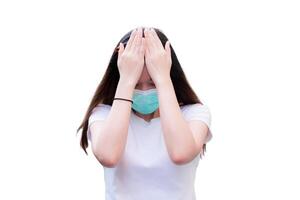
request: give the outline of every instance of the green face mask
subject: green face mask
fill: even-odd
[[[136,111],[143,114],[148,114],[152,113],[156,110],[157,110],[159,106],[158,99],[157,89],[155,88],[144,91],[136,89],[134,89],[133,97],[133,101],[132,108]]]

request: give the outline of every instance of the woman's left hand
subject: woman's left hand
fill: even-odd
[[[171,42],[167,41],[164,48],[157,34],[154,29],[150,28],[145,28],[144,35],[145,33],[145,62],[148,72],[152,79],[155,84],[156,85],[160,83],[165,81],[166,79],[170,79],[170,72],[172,63],[171,54],[170,43]]]

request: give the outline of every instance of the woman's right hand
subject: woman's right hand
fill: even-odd
[[[128,41],[125,50],[123,43],[120,43],[119,49],[118,52],[118,58],[117,63],[120,75],[120,79],[127,81],[131,83],[135,86],[139,79],[143,70],[144,64],[145,42],[145,38],[142,37],[142,28],[140,27],[136,30],[132,31],[131,35]]]

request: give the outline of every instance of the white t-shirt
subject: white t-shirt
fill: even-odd
[[[119,162],[115,167],[111,168],[104,167],[105,191],[105,199],[108,200],[196,200],[194,184],[196,169],[201,155],[196,156],[191,162],[183,165],[177,165],[172,162],[168,155],[162,131],[160,118],[155,118],[148,122],[131,112],[128,133],[127,142],[123,156]],[[181,110],[184,117],[187,121],[192,120],[200,120],[206,123],[209,128],[209,133],[206,139],[206,143],[212,139],[211,127],[211,114],[208,106],[198,103],[181,106]],[[94,122],[98,120],[105,120],[112,106],[103,104],[99,104],[93,111],[89,119],[89,126]],[[88,140],[92,139],[88,128]]]

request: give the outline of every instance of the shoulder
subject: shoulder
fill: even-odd
[[[99,112],[101,109],[101,111],[105,110],[106,111],[110,110],[112,106],[107,104],[100,103],[98,104],[93,108],[92,113],[95,112]]]
[[[105,120],[108,115],[111,108],[111,105],[110,105],[99,103],[98,105],[93,108],[88,120],[88,128],[87,132],[89,141],[91,138],[90,128],[91,124],[92,124],[96,121],[101,121]]]
[[[208,129],[208,135],[206,136],[205,143],[211,140],[212,137],[211,124],[212,119],[210,109],[208,105],[199,103],[195,103],[197,104],[192,104],[184,105],[182,108],[181,107],[184,118],[188,121],[199,121],[203,122],[207,125]],[[197,122],[192,122],[195,123]]]
[[[210,110],[208,105],[199,103],[194,103],[196,104],[188,104],[181,106],[181,108],[182,112],[187,113],[185,112],[196,111],[208,111]]]
[[[199,103],[194,103],[196,104],[189,104],[181,106],[181,110],[184,117],[188,120],[197,120],[197,119],[208,122],[208,124],[210,124],[211,118],[211,113],[210,109],[208,105]]]
[[[107,104],[99,103],[98,103],[96,107],[100,107],[111,108],[112,106]]]
[[[91,114],[89,118],[89,123],[90,125],[93,121],[98,120],[104,120],[108,114],[111,108],[111,105],[110,105],[99,103],[98,105],[93,108]]]

